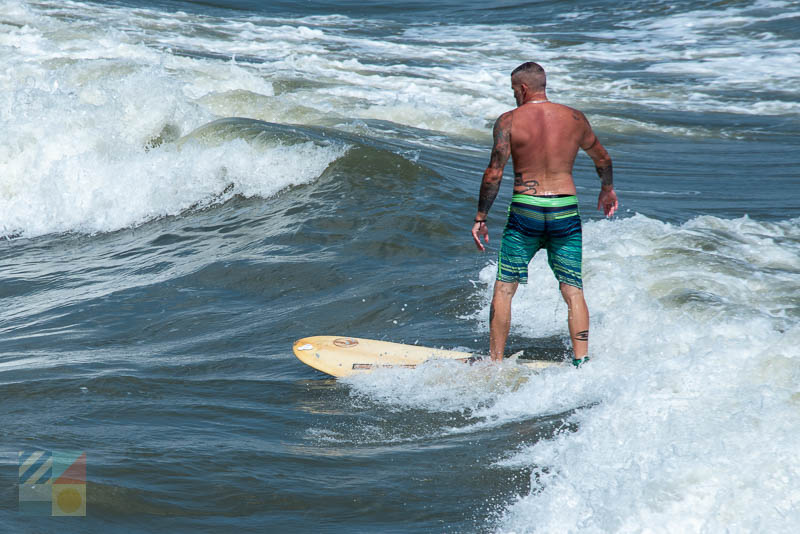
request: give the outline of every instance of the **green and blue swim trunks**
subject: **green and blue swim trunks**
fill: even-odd
[[[573,195],[537,196],[514,194],[508,213],[508,219],[503,235],[498,261],[497,281],[527,283],[528,277],[528,264],[539,249],[546,248],[550,267],[558,281],[582,289],[582,228],[578,208],[577,197]]]

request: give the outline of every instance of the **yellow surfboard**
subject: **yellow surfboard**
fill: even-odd
[[[359,338],[335,336],[314,336],[300,339],[294,343],[293,350],[297,358],[304,363],[318,370],[335,377],[344,377],[385,367],[414,368],[425,361],[433,359],[445,359],[456,360],[469,363],[485,358],[468,352],[461,352]],[[565,362],[521,359],[512,357],[519,364],[534,369],[563,366]]]

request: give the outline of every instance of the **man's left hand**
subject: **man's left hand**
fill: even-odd
[[[487,224],[486,222],[475,222],[472,228],[472,235],[475,242],[479,250],[484,251],[486,250],[480,239],[482,236],[485,240],[486,244],[490,243],[489,242],[489,236]]]
[[[613,188],[608,190],[601,190],[598,199],[598,204],[597,206],[598,210],[603,211],[606,217],[610,217],[615,213],[618,208],[618,201],[616,193]]]

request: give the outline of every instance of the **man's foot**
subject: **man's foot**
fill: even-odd
[[[590,357],[586,356],[584,358],[580,359],[574,359],[572,360],[572,364],[577,368],[578,368],[585,363],[589,361]]]

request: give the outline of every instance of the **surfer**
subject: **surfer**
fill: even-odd
[[[546,76],[543,68],[535,62],[525,62],[511,73],[511,85],[518,107],[501,115],[496,121],[493,131],[494,143],[489,164],[483,175],[472,235],[479,250],[485,250],[481,237],[489,244],[487,215],[498,193],[505,165],[510,155],[514,169],[514,191],[498,259],[498,269],[490,312],[490,352],[492,360],[502,360],[510,327],[511,302],[519,283],[527,284],[528,264],[539,249],[546,248],[549,265],[559,283],[561,293],[568,307],[568,326],[574,353],[573,364],[577,366],[588,360],[589,316],[582,289],[582,233],[572,169],[579,148],[583,149],[594,161],[601,184],[597,207],[609,218],[619,207],[613,184],[611,158],[594,133],[587,119],[580,111],[549,101],[546,94]]]

